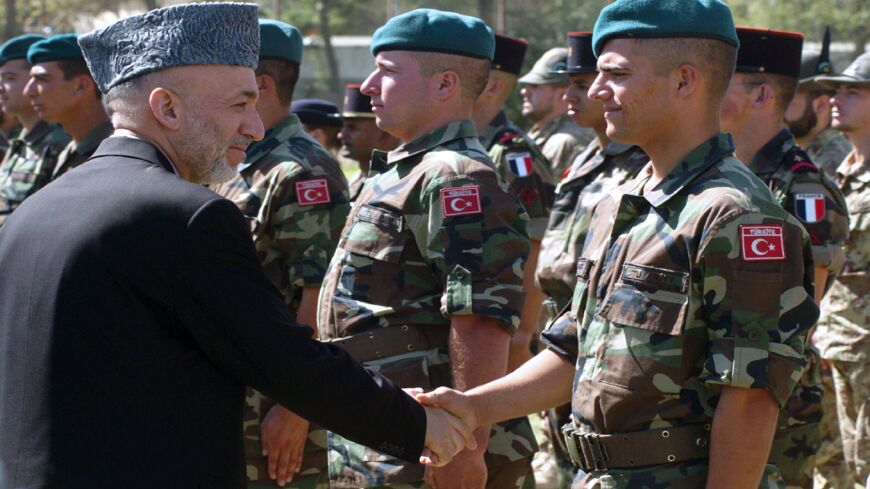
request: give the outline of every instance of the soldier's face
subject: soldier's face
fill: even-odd
[[[863,88],[852,85],[841,85],[830,101],[832,106],[831,115],[833,128],[847,133],[860,132],[867,134],[870,130],[870,88]]]
[[[27,114],[32,113],[32,109],[29,98],[24,95],[24,89],[29,79],[30,66],[25,60],[18,59],[8,61],[0,67],[0,103],[5,111],[14,115]]]
[[[426,105],[431,77],[424,76],[421,70],[421,65],[414,52],[402,51],[389,51],[379,53],[375,58],[376,68],[361,85],[361,92],[371,98],[372,110],[376,117],[377,126],[386,132],[404,141],[409,141],[416,136],[419,128],[428,117]]]
[[[597,75],[596,73],[577,73],[569,75],[570,83],[568,88],[564,96],[568,106],[568,113],[575,121],[579,126],[584,127],[596,128],[605,125],[603,105],[600,100],[590,100],[588,94],[589,89],[592,85]]]
[[[631,39],[614,39],[606,43],[601,55],[598,59],[598,75],[588,92],[588,99],[602,103],[607,126],[606,131],[608,137],[615,141],[644,147],[646,142],[660,139],[659,135],[675,123],[672,119],[671,97],[668,92],[668,76],[656,74],[653,65],[653,56],[639,45],[642,40],[638,41]]]
[[[829,121],[830,106],[828,102],[830,95],[826,94],[817,95],[818,92],[801,91],[799,90],[788,106],[784,115],[784,119],[792,133],[799,138],[808,134],[818,125],[820,120]],[[823,118],[819,117],[823,110],[829,113]]]
[[[381,131],[377,126],[373,118],[344,118],[343,125],[338,137],[342,144],[341,151],[342,156],[349,158],[355,161],[368,161],[380,135]]]
[[[46,62],[34,65],[30,71],[30,79],[24,89],[25,95],[30,98],[34,110],[41,119],[51,122],[65,122],[76,107],[78,99],[84,95],[81,81],[78,76],[68,80],[58,62]]]
[[[533,122],[536,122],[541,120],[557,111],[564,114],[565,108],[561,101],[566,87],[554,84],[544,84],[542,85],[525,85],[520,92],[523,100],[522,107],[522,115]]]

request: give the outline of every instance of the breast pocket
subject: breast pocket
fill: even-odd
[[[403,232],[403,221],[400,214],[387,210],[367,205],[363,205],[358,212],[348,231],[341,242],[340,247],[352,253],[378,261],[392,263],[398,263],[402,255],[407,237]]]
[[[683,363],[684,331],[688,306],[689,276],[687,272],[631,263],[623,265],[618,281],[596,312],[610,323],[606,338],[600,380],[639,392],[650,391],[657,393],[678,393],[686,375]]]

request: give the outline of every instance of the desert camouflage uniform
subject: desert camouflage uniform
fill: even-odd
[[[480,134],[480,141],[492,160],[499,174],[508,184],[512,195],[518,196],[528,213],[530,220],[527,230],[532,240],[540,240],[543,236],[547,223],[554,196],[555,180],[550,169],[550,163],[528,136],[521,131],[509,120],[504,112],[500,112]],[[510,160],[529,158],[532,164],[530,173],[522,176],[511,167]]]
[[[848,139],[839,131],[830,128],[818,134],[805,150],[815,164],[820,168],[830,177],[836,179],[837,168],[852,149],[852,146]]]
[[[720,133],[691,152],[654,190],[643,192],[651,166],[597,205],[577,269],[577,283],[570,307],[543,334],[551,350],[577,363],[571,409],[576,430],[586,433],[622,433],[693,425],[702,426],[711,424],[722,386],[766,389],[781,406],[785,404],[805,368],[804,336],[819,315],[811,296],[813,273],[803,264],[811,262],[810,238],[802,226],[779,206],[765,185],[732,155],[734,147],[729,135]],[[636,468],[615,468],[604,471],[578,472],[573,488],[704,488],[708,464],[706,457],[687,461]],[[767,465],[761,487],[778,487],[782,483],[776,467]],[[779,234],[780,238],[757,238],[764,233]]]
[[[814,266],[827,269],[828,278],[825,284],[815,284],[827,290],[846,260],[842,248],[848,234],[848,218],[842,193],[833,182],[813,163],[805,152],[797,146],[789,130],[783,129],[753,157],[747,166],[769,187],[778,203],[802,223],[809,234],[812,246]],[[820,445],[819,424],[821,420],[823,388],[821,384],[819,351],[811,345],[805,349],[809,366],[780,415],[769,463],[778,467],[788,487],[811,489],[814,456]],[[824,214],[811,216],[798,210],[806,196],[824,200]]]
[[[576,266],[586,235],[594,206],[606,195],[637,175],[649,159],[640,147],[612,142],[602,151],[597,140],[593,140],[574,160],[566,171],[556,190],[556,197],[551,213],[547,230],[542,241],[536,275],[537,284],[548,297],[543,315],[546,322],[554,319],[558,312],[569,303],[576,283]],[[561,487],[570,486],[574,470],[561,439],[561,426],[569,421],[570,403],[548,411],[546,434],[555,454]]]
[[[321,291],[318,324],[322,339],[329,340],[380,333],[385,328],[395,332],[405,330],[408,325],[446,333],[452,316],[471,315],[495,319],[511,334],[517,329],[522,301],[522,269],[530,247],[525,229],[529,218],[504,181],[498,177],[469,120],[451,123],[387,153],[375,152],[367,181],[351,212]],[[328,433],[330,486],[334,488],[369,487],[424,487],[422,465],[409,464]],[[397,354],[388,352],[384,358],[367,361],[365,366],[379,371],[403,387],[421,387],[427,390],[452,383],[447,342]],[[492,478],[505,469],[519,467],[509,487],[521,487],[529,461],[537,448],[528,419],[523,418],[493,425],[486,461]]]
[[[49,182],[59,154],[71,139],[60,126],[41,121],[28,132],[21,134],[10,143],[10,147],[0,165],[0,226],[4,223],[9,214],[28,197]]]
[[[239,174],[230,181],[212,189],[237,204],[251,226],[255,247],[266,274],[283,295],[291,314],[295,317],[304,286],[321,286],[349,210],[347,182],[338,164],[322,146],[304,132],[296,115],[291,115],[271,128],[263,140],[248,147],[246,161],[239,166]],[[267,459],[263,456],[260,441],[260,422],[275,403],[249,387],[246,397],[246,406],[243,423],[249,487],[278,487],[269,477]],[[325,432],[314,426],[309,436],[312,443],[325,447]],[[323,185],[311,187],[317,191],[328,191],[309,203],[304,194],[310,181]],[[325,466],[325,455],[320,459]]]
[[[10,140],[14,139],[20,134],[21,130],[20,124],[17,125],[7,132],[0,131],[0,161],[2,161],[4,155],[8,148],[10,144]]]
[[[854,151],[844,161],[838,169],[839,184],[845,196],[850,215],[849,236],[845,246],[846,264],[822,303],[822,318],[814,338],[823,358],[830,361],[836,393],[837,413],[845,458],[853,482],[865,484],[870,474],[870,298],[870,278],[867,273],[870,268],[870,172],[866,161],[862,164],[856,164]]]
[[[64,173],[82,164],[90,158],[103,140],[111,136],[114,130],[111,122],[107,121],[98,126],[84,139],[78,144],[74,141],[70,141],[68,145],[62,150],[58,157],[57,163],[52,173],[52,180],[58,177]]]
[[[573,159],[589,145],[597,137],[592,129],[580,127],[570,116],[564,115],[555,119],[539,130],[529,130],[528,135],[531,139],[540,149],[542,153],[549,161],[551,165],[551,173],[556,176],[561,175],[572,163]]]

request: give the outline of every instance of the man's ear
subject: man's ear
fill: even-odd
[[[816,114],[818,114],[831,111],[830,95],[821,95],[816,97],[810,102],[813,110]]]
[[[273,92],[275,89],[275,84],[274,80],[269,76],[264,74],[256,76],[256,81],[258,89],[261,93],[260,96],[262,97],[264,93]]]
[[[435,77],[436,97],[439,100],[446,100],[460,93],[461,87],[461,80],[458,74],[452,70],[448,70],[432,75]]]
[[[753,88],[753,94],[752,105],[755,107],[762,107],[774,101],[775,95],[772,87],[767,83],[763,83]]]
[[[676,81],[675,85],[676,89],[675,92],[678,97],[684,98],[696,92],[701,82],[701,78],[697,68],[691,64],[683,64],[674,69],[672,75]]]
[[[173,92],[166,88],[158,87],[150,93],[148,101],[152,113],[159,124],[171,130],[179,130],[181,126],[180,117],[181,113],[180,100]]]

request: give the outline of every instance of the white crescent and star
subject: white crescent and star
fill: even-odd
[[[316,200],[316,199],[320,198],[320,193],[318,190],[312,189],[307,189],[303,194],[305,200],[310,201]]]
[[[773,251],[775,251],[776,247],[763,238],[760,238],[753,240],[750,246],[753,252],[757,255],[764,256]],[[758,247],[759,243],[763,243],[767,244],[767,249],[762,252]]]
[[[450,202],[450,206],[453,211],[460,212],[468,208],[468,202],[462,199],[454,199]],[[462,207],[457,206],[458,203],[463,203]]]

